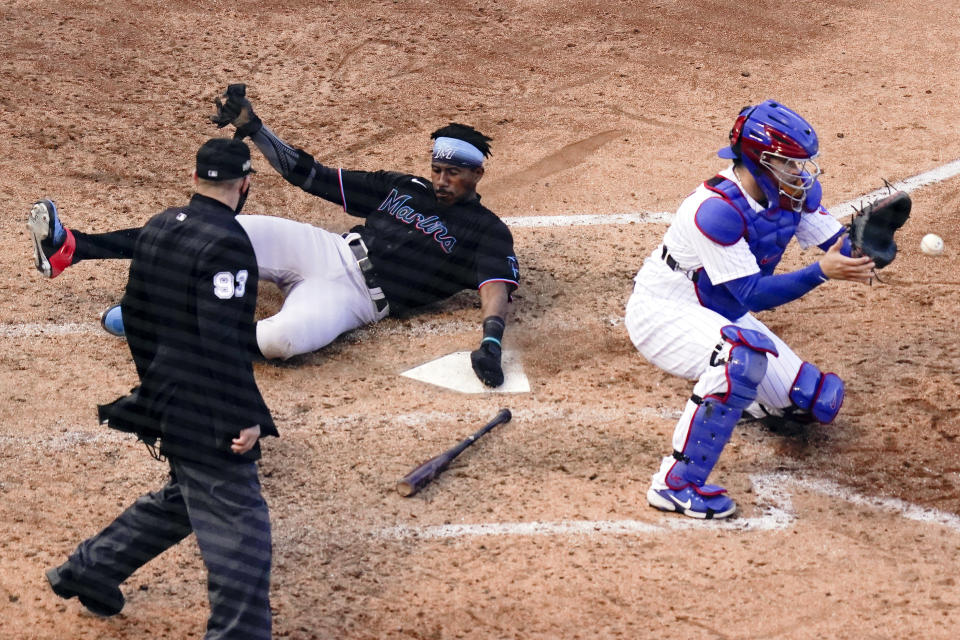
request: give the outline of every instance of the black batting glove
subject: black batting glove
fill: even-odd
[[[497,387],[503,384],[504,380],[504,376],[501,364],[501,346],[494,342],[490,341],[486,341],[481,343],[479,348],[471,352],[471,361],[472,367],[476,375],[486,386],[493,387]]]
[[[501,364],[501,342],[506,322],[498,316],[491,315],[485,318],[483,324],[483,338],[479,348],[471,353],[471,363],[476,376],[486,385],[492,387],[500,386],[504,380],[504,376]]]
[[[262,123],[253,111],[251,103],[246,97],[246,84],[238,83],[229,85],[223,95],[224,102],[218,97],[215,101],[216,113],[210,116],[210,120],[220,128],[232,123],[236,127],[235,138],[242,138],[253,135],[262,128]]]

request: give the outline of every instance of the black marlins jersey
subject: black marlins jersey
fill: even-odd
[[[359,231],[367,245],[378,283],[382,288],[395,314],[442,300],[464,289],[476,289],[489,282],[504,282],[512,292],[519,284],[519,270],[509,229],[495,214],[480,204],[479,198],[447,206],[437,201],[430,180],[402,173],[335,170],[316,163],[311,180],[302,189],[342,206],[348,214],[365,218],[365,225]]]

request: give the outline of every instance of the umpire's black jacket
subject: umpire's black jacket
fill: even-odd
[[[236,222],[233,211],[219,201],[197,194],[186,207],[169,209],[153,217],[139,234],[131,263],[128,283],[121,303],[126,336],[141,383],[130,395],[101,408],[101,420],[107,419],[112,427],[138,433],[146,439],[160,437],[160,454],[213,466],[256,460],[261,456],[259,444],[242,456],[230,452],[231,441],[242,429],[259,424],[262,436],[279,435],[254,379],[251,357],[256,351],[254,314],[257,297],[258,270],[252,246],[242,227]]]

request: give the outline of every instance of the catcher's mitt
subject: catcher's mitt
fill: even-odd
[[[852,246],[862,254],[873,258],[876,268],[880,269],[891,263],[896,256],[897,248],[893,235],[909,218],[912,203],[908,194],[903,191],[897,191],[879,200],[869,204],[854,214],[849,226],[849,234]]]

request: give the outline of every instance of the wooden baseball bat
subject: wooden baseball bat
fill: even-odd
[[[403,497],[409,497],[415,494],[428,484],[448,467],[451,462],[478,439],[498,425],[510,421],[512,417],[510,410],[505,408],[500,410],[492,420],[474,433],[443,453],[421,464],[414,469],[397,483],[397,490]]]

